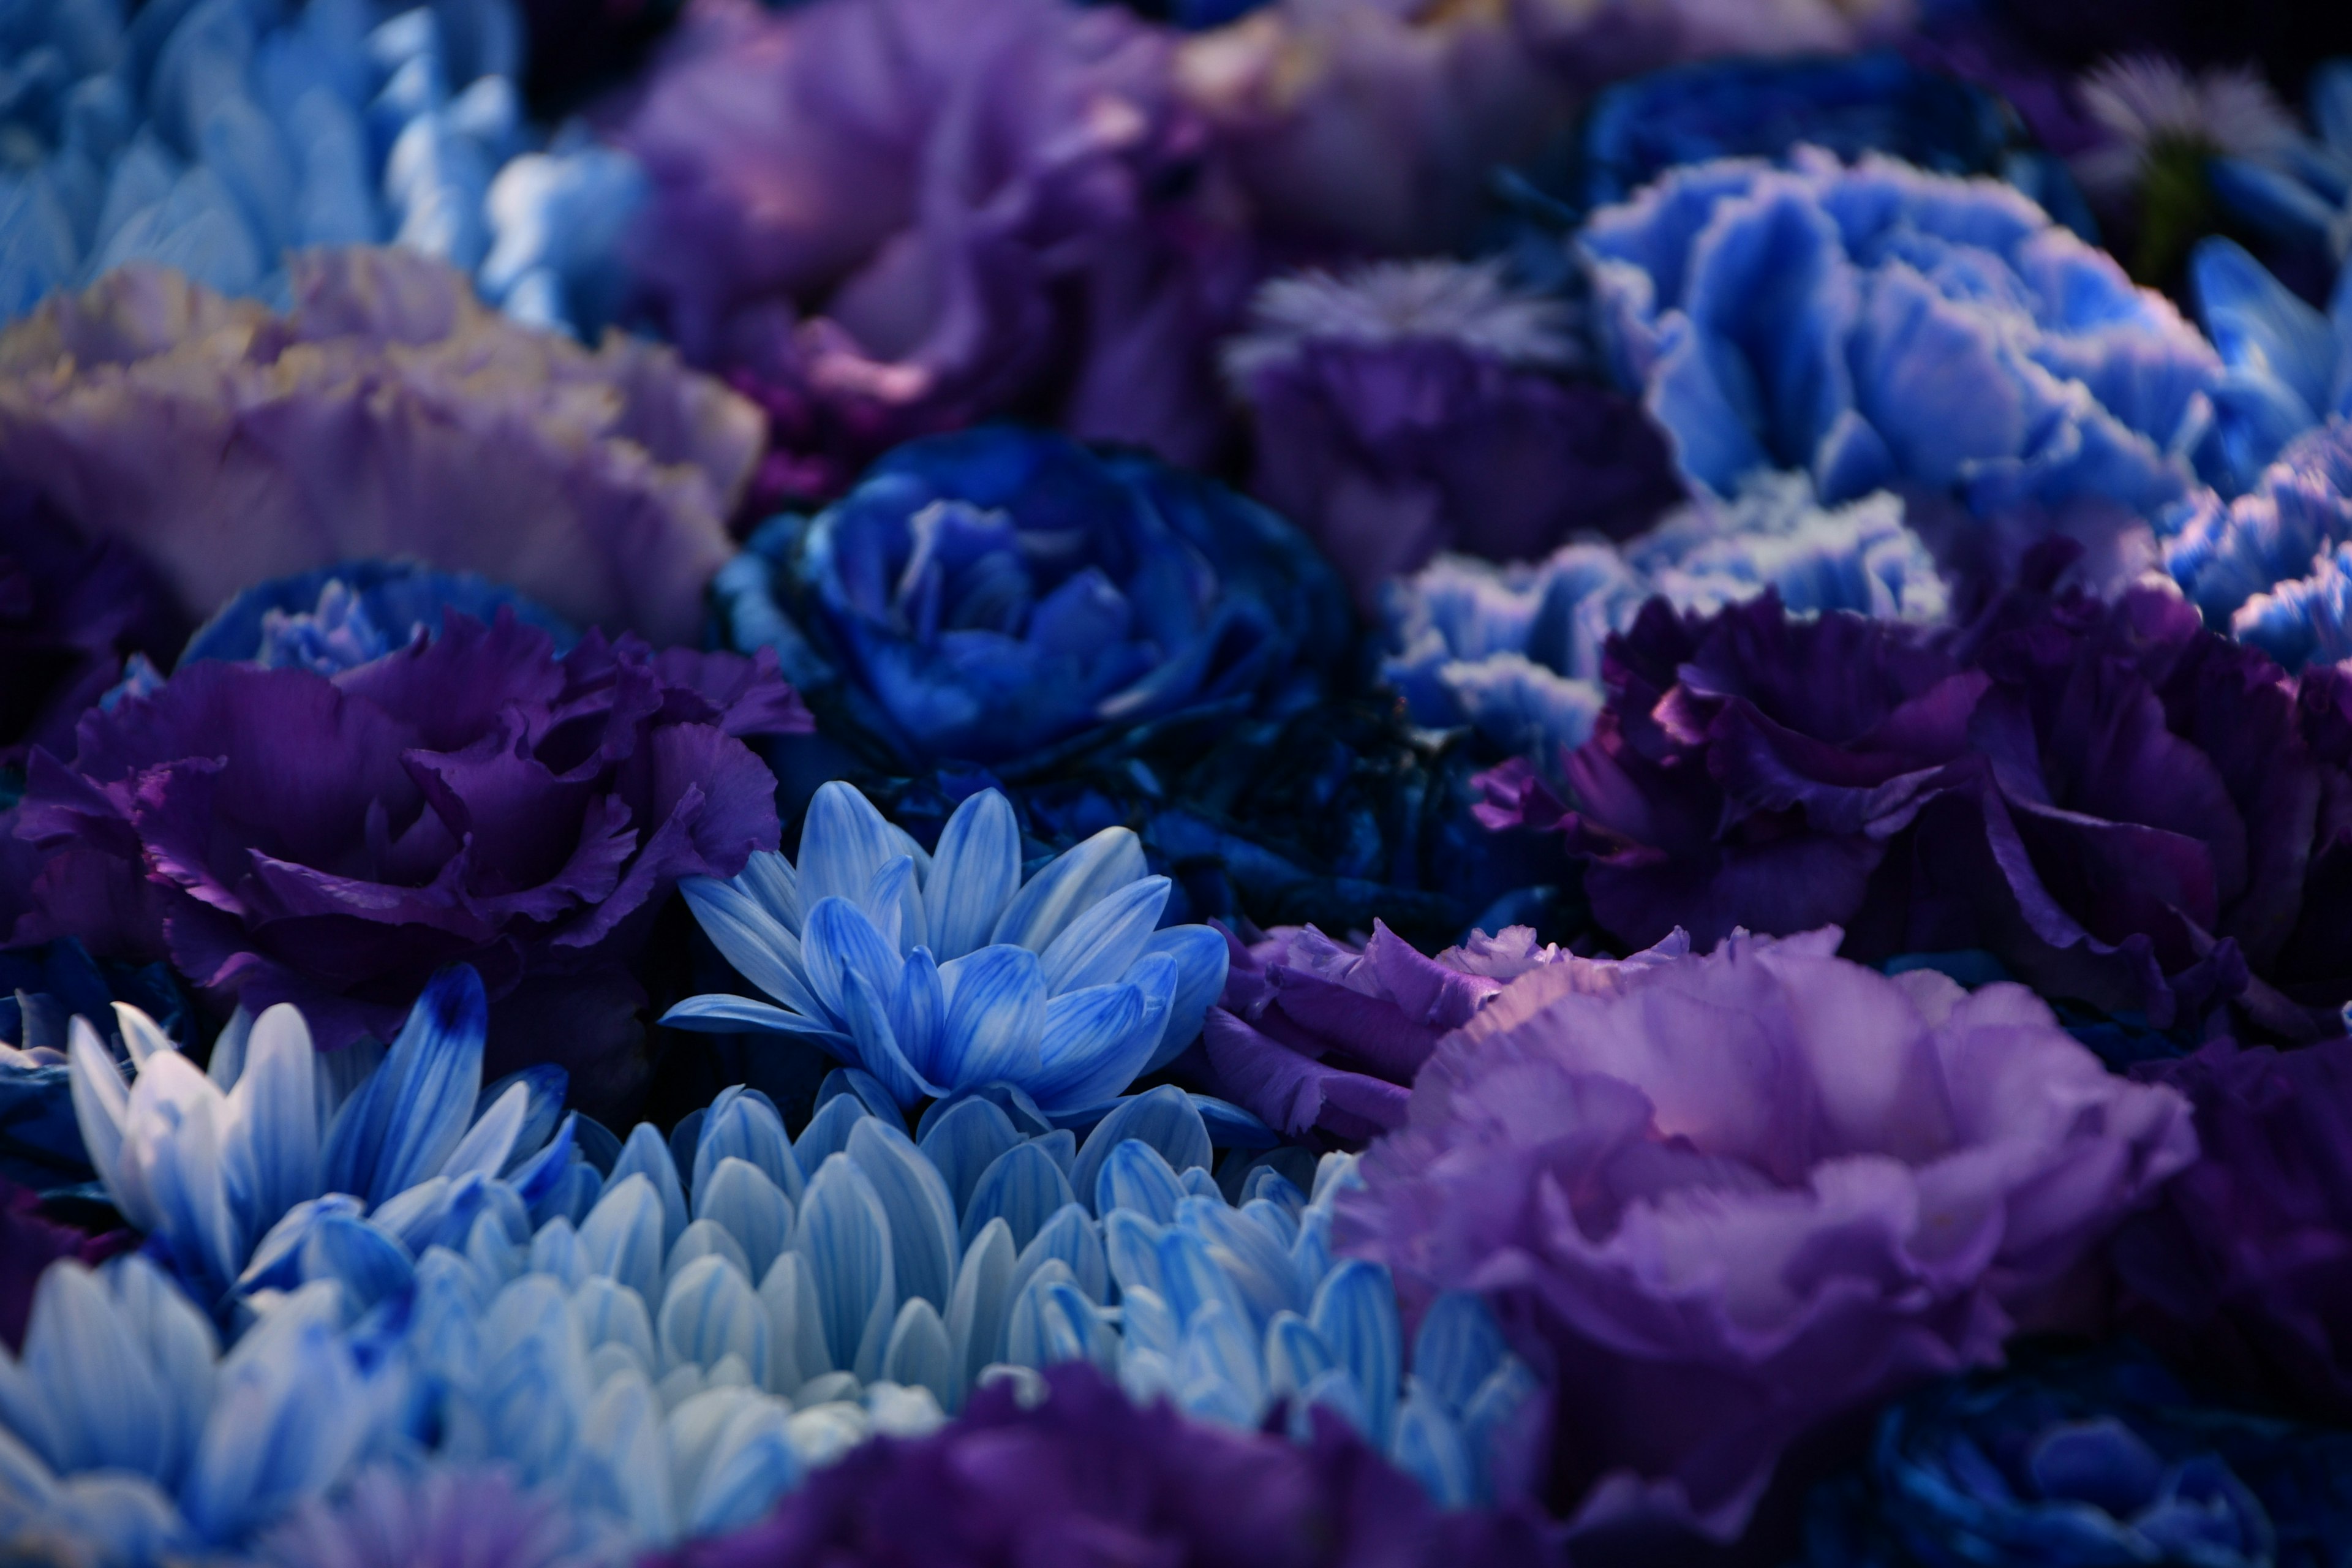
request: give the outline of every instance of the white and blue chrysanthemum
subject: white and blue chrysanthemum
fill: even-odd
[[[1016,1086],[1050,1115],[1076,1115],[1101,1106],[1188,1045],[1223,984],[1228,959],[1223,936],[1208,926],[1158,927],[1171,885],[1149,872],[1136,835],[1110,827],[1067,851],[1024,881],[1022,839],[1010,803],[997,791],[979,792],[958,807],[929,856],[850,785],[835,781],[818,790],[809,809],[797,865],[777,853],[755,853],[743,873],[727,881],[689,878],[681,888],[712,942],[773,1005],[727,994],[698,995],[669,1011],[665,1023],[708,1029],[764,1028],[809,1039],[876,1079],[901,1108],[995,1082]]]
[[[1662,595],[1675,609],[1704,614],[1774,591],[1795,615],[1846,610],[1880,617],[1933,623],[1948,613],[1948,591],[1925,542],[1906,525],[1900,499],[1881,491],[1838,508],[1822,507],[1804,475],[1768,471],[1748,477],[1730,502],[1702,494],[1646,533],[1618,546],[1594,542],[1570,543],[1540,563],[1503,564],[1449,554],[1387,587],[1388,642],[1381,674],[1402,693],[1416,722],[1433,727],[1473,726],[1497,745],[1546,764],[1587,741],[1606,698],[1601,683],[1602,648],[1610,634],[1626,629],[1649,598]]]
[[[2352,267],[2341,271],[2329,310],[2325,315],[2298,297],[2239,245],[2223,237],[2200,241],[2190,259],[2189,283],[2198,313],[2227,368],[2214,396],[2217,413],[2216,434],[2227,464],[2228,489],[2249,491],[2263,482],[2266,469],[2296,437],[2330,419],[2352,415]]]

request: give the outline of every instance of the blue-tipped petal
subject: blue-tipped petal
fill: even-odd
[[[941,1174],[950,1194],[951,1205],[960,1220],[982,1174],[1001,1155],[1021,1141],[1009,1118],[991,1100],[974,1096],[955,1100],[935,1118],[921,1138],[919,1149]]]
[[[1395,1415],[1390,1457],[1399,1468],[1417,1479],[1437,1507],[1449,1510],[1465,1507],[1476,1500],[1477,1487],[1475,1469],[1455,1423],[1426,1391],[1414,1384]]]
[[[452,1179],[471,1173],[495,1177],[503,1173],[518,1143],[530,1112],[532,1097],[530,1086],[520,1081],[511,1084],[492,1107],[472,1124],[440,1172]]]
[[[1187,1319],[1175,1369],[1177,1403],[1194,1416],[1245,1429],[1255,1426],[1265,1404],[1265,1386],[1255,1339],[1238,1315],[1224,1302],[1210,1301]]]
[[[1121,887],[1084,910],[1046,946],[1040,960],[1049,994],[1055,995],[1087,987],[1118,983],[1144,953],[1164,910],[1172,886],[1167,877],[1150,876]]]
[[[1180,1178],[1155,1147],[1138,1139],[1123,1140],[1098,1166],[1095,1201],[1096,1212],[1108,1219],[1115,1210],[1129,1210],[1161,1226],[1172,1223],[1186,1192]]]
[[[883,1381],[929,1389],[945,1409],[949,1406],[951,1380],[952,1351],[944,1321],[930,1300],[916,1297],[904,1302],[885,1351],[881,1373]]]
[[[1277,1312],[1307,1306],[1305,1293],[1298,1290],[1286,1249],[1262,1229],[1229,1207],[1219,1198],[1188,1197],[1178,1205],[1178,1224],[1200,1237],[1208,1247],[1211,1258],[1233,1282],[1249,1311],[1253,1328],[1262,1327]]]
[[[660,1202],[663,1215],[663,1248],[672,1246],[691,1216],[667,1143],[650,1123],[640,1122],[633,1129],[608,1178],[608,1186],[635,1173],[646,1177]]]
[[[695,1217],[719,1225],[742,1247],[749,1279],[761,1279],[789,1241],[795,1212],[790,1200],[761,1168],[735,1156],[726,1156],[695,1190]]]
[[[814,1281],[827,1352],[834,1364],[868,1382],[874,1378],[898,1308],[887,1212],[870,1182],[845,1154],[827,1158],[809,1184],[799,1215],[793,1247],[805,1259]]]
[[[939,1056],[939,1081],[952,1090],[1001,1080],[1025,1084],[1037,1074],[1049,1006],[1040,964],[1034,952],[1014,946],[992,946],[943,964],[940,972],[947,996],[947,1013]]]
[[[945,985],[930,951],[919,946],[909,952],[900,973],[898,988],[889,1000],[888,1019],[902,1055],[916,1076],[932,1082],[944,1081],[941,1061],[947,1007]]]
[[[1361,1391],[1351,1374],[1343,1367],[1335,1366],[1311,1380],[1290,1408],[1289,1431],[1294,1438],[1303,1442],[1314,1439],[1314,1411],[1328,1411],[1369,1441],[1374,1427]]]
[[[823,900],[838,897],[854,904],[866,893],[877,871],[904,851],[892,829],[868,799],[849,784],[836,780],[822,785],[812,798],[804,822],[795,867],[803,907],[812,912]]]
[[[161,1221],[145,1189],[123,1160],[123,1144],[129,1116],[129,1089],[108,1050],[88,1021],[76,1016],[68,1026],[69,1092],[88,1156],[115,1205],[133,1227],[152,1233]]]
[[[796,872],[789,859],[773,851],[753,851],[733,884],[752,898],[765,913],[788,931],[797,936],[804,922],[804,910]],[[680,883],[682,892],[686,888],[690,879]]]
[[[813,1019],[756,1000],[716,992],[685,999],[667,1011],[659,1021],[663,1026],[698,1032],[735,1033],[747,1027],[806,1037],[840,1056],[847,1054],[848,1036],[827,1019]]]
[[[984,1225],[966,1247],[959,1270],[947,1323],[951,1352],[952,1383],[948,1408],[957,1410],[982,1369],[1002,1359],[1012,1305],[1012,1282],[1017,1265],[1017,1252],[1009,1226],[1000,1218]]]
[[[1123,1356],[1130,1359],[1138,1355],[1158,1356],[1167,1362],[1172,1375],[1173,1362],[1181,1350],[1181,1328],[1163,1300],[1152,1289],[1139,1285],[1122,1291]]]
[[[681,880],[680,890],[706,936],[737,972],[785,1008],[819,1023],[824,1019],[806,981],[800,939],[743,888],[710,878],[690,878]]]
[[[729,1354],[740,1357],[754,1381],[764,1385],[767,1375],[770,1326],[766,1312],[748,1279],[725,1257],[708,1255],[687,1262],[668,1286],[656,1329],[666,1369],[688,1364],[709,1370]]]
[[[1230,965],[1230,948],[1222,933],[1210,926],[1184,925],[1153,932],[1144,947],[1146,954],[1164,954],[1177,963],[1178,981],[1160,1045],[1144,1069],[1147,1074],[1171,1062],[1200,1036],[1207,1010],[1224,991]]]
[[[1072,1178],[1073,1190],[1090,1206],[1096,1203],[1099,1173],[1110,1153],[1119,1142],[1134,1138],[1157,1149],[1173,1172],[1192,1166],[1209,1168],[1213,1152],[1204,1121],[1183,1090],[1163,1084],[1142,1094],[1120,1100],[1089,1134],[1077,1157]]]
[[[1069,1277],[1066,1264],[1051,1258],[1026,1287],[1017,1289],[1007,1335],[1007,1358],[1012,1363],[1041,1368],[1068,1361],[1107,1361],[1115,1352],[1097,1308]]]
[[[1507,1346],[1490,1310],[1480,1296],[1469,1291],[1448,1291],[1438,1296],[1429,1306],[1414,1341],[1412,1370],[1416,1378],[1448,1415],[1458,1415],[1508,1355]]]
[[[212,1084],[179,1052],[159,1052],[150,1058],[131,1093],[129,1137],[146,1152],[143,1179],[159,1220],[158,1231],[183,1275],[206,1290],[224,1291],[241,1270],[248,1237],[229,1202],[224,1158],[226,1105]]]
[[[487,998],[479,977],[471,967],[455,964],[434,975],[416,1003],[381,1067],[341,1110],[328,1136],[321,1179],[327,1190],[351,1193],[373,1204],[438,1173],[465,1135],[481,1084],[482,1054],[487,1035]]]
[[[763,1093],[739,1085],[721,1090],[702,1122],[693,1160],[693,1184],[698,1204],[709,1173],[724,1158],[743,1159],[761,1171],[787,1198],[796,1199],[803,1186],[803,1174],[795,1160],[780,1114]]]
[[[1394,1288],[1384,1267],[1352,1258],[1337,1266],[1318,1289],[1308,1320],[1362,1392],[1365,1413],[1371,1423],[1370,1433],[1376,1445],[1386,1446],[1398,1395],[1402,1342]]]
[[[901,854],[885,864],[864,892],[859,904],[885,940],[903,955],[929,942],[926,913],[912,857]]]
[[[888,1017],[887,999],[856,966],[842,972],[844,1009],[858,1059],[891,1097],[895,1109],[904,1109],[943,1092],[913,1068],[901,1051]]]
[[[1148,1291],[1165,1304],[1167,1293],[1161,1275],[1159,1248],[1167,1228],[1133,1209],[1115,1208],[1105,1214],[1102,1222],[1106,1253],[1110,1270],[1124,1297],[1139,1290]]]
[[[1222,1304],[1244,1328],[1252,1325],[1251,1315],[1235,1283],[1217,1264],[1205,1243],[1196,1234],[1172,1226],[1160,1234],[1156,1252],[1160,1273],[1159,1290],[1180,1321],[1189,1325],[1196,1314],[1211,1304]]]
[[[1068,993],[1049,1002],[1039,1069],[1030,1081],[1032,1093],[1048,1115],[1110,1101],[1132,1083],[1158,1047],[1178,976],[1173,961],[1155,954],[1137,963],[1123,984]]]
[[[1150,875],[1139,840],[1130,829],[1110,826],[1061,854],[1019,891],[999,918],[989,938],[992,943],[1013,943],[1040,953],[1087,910],[1116,890]]]
[[[578,1230],[582,1251],[591,1269],[633,1289],[647,1300],[657,1300],[667,1255],[662,1204],[650,1181],[642,1174],[633,1173],[610,1184]]]
[[[229,1094],[232,1131],[225,1152],[230,1200],[247,1236],[257,1233],[298,1204],[319,1194],[323,1131],[311,1037],[297,1009],[281,1003],[264,1011],[248,1034],[245,1062]]]
[[[975,793],[960,805],[940,834],[924,893],[931,949],[942,961],[959,958],[988,943],[998,919],[1019,889],[1022,867],[1021,837],[1012,806],[1002,794],[992,790]]]
[[[963,1219],[961,1234],[966,1246],[994,1218],[1006,1220],[1016,1257],[1062,1206],[1075,1200],[1061,1167],[1036,1142],[1024,1142],[1004,1152],[982,1176]]]
[[[341,1284],[352,1317],[387,1298],[413,1285],[414,1263],[408,1249],[394,1236],[362,1219],[342,1215],[327,1215],[308,1228],[299,1250],[299,1270],[305,1282],[330,1279]]]
[[[829,1071],[821,1084],[814,1104],[820,1110],[836,1098],[845,1096],[855,1098],[876,1116],[893,1121],[901,1119],[900,1108],[879,1081],[864,1069],[854,1067],[842,1067]]]
[[[1109,1298],[1110,1274],[1098,1226],[1083,1206],[1073,1202],[1057,1212],[1022,1251],[1016,1268],[1013,1289],[1016,1296],[1048,1261],[1057,1261],[1066,1268],[1073,1283],[1094,1303],[1107,1303]]]
[[[478,1097],[474,1116],[477,1123],[513,1084],[525,1084],[529,1094],[529,1110],[517,1135],[505,1173],[517,1169],[548,1144],[564,1118],[563,1102],[568,1090],[568,1073],[554,1064],[539,1064],[508,1075],[485,1088]]]
[[[1270,1398],[1298,1398],[1316,1378],[1338,1364],[1330,1350],[1305,1319],[1296,1312],[1287,1310],[1276,1313],[1267,1325],[1264,1351]]]
[[[833,1019],[845,1028],[849,1024],[845,974],[855,969],[878,999],[895,995],[902,961],[894,944],[887,942],[860,908],[847,900],[830,897],[820,900],[811,909],[803,952],[813,992]]]
[[[864,1118],[852,1129],[845,1152],[871,1182],[886,1210],[893,1256],[894,1281],[901,1302],[921,1298],[943,1311],[949,1303],[954,1265],[959,1247],[957,1217],[944,1179],[905,1134],[877,1118]]]

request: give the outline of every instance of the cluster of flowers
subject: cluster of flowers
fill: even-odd
[[[2352,1552],[2352,23],[2323,7],[2137,0],[0,0],[0,1559],[114,1568],[1224,1563],[1280,1568],[1672,1562],[2303,1564]]]

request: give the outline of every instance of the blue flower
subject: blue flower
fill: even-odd
[[[1570,544],[1539,563],[1499,567],[1451,556],[1390,585],[1382,677],[1404,694],[1416,722],[1434,726],[1473,725],[1496,746],[1546,766],[1585,742],[1603,704],[1601,650],[1610,635],[1627,630],[1649,598],[1662,595],[1677,610],[1705,615],[1773,590],[1790,611],[1802,616],[1845,610],[1883,617],[1934,623],[1947,613],[1947,591],[1926,545],[1904,522],[1901,500],[1881,492],[1832,510],[1818,506],[1802,475],[1766,473],[1751,477],[1727,504],[1705,495],[1622,547],[1593,542]]]
[[[1336,579],[1307,542],[1280,519],[1217,485],[1136,454],[1096,454],[1055,434],[994,426],[909,443],[876,465],[852,493],[811,520],[787,514],[766,523],[717,582],[729,644],[741,650],[774,646],[792,680],[839,732],[864,740],[883,765],[921,766],[950,760],[1006,766],[1209,706],[1230,715],[1310,701],[1348,647],[1349,609]]]
[[[2333,416],[2352,414],[2352,268],[2340,274],[2331,309],[2324,317],[2234,242],[2217,237],[2202,241],[2190,258],[2189,284],[2197,310],[2227,370],[2214,395],[2224,485],[2233,492],[2252,489],[2291,440]]]
[[[2222,1568],[2340,1562],[2352,1542],[2352,1436],[2199,1405],[2156,1363],[2132,1350],[2067,1359],[2032,1355],[2015,1371],[1939,1384],[1888,1410],[1862,1473],[1816,1492],[1809,1508],[1808,1568],[1897,1568],[1909,1564],[2179,1563]]]
[[[2208,176],[2218,196],[2230,212],[2273,242],[2320,258],[2330,268],[2341,264],[2352,251],[2352,60],[2337,59],[2322,64],[2312,74],[2308,86],[2309,120],[2317,136],[2285,135],[2252,156],[2220,156],[2209,166]]]
[[[756,853],[743,874],[726,881],[697,877],[680,884],[702,927],[723,954],[775,1005],[720,994],[691,998],[668,1012],[665,1023],[728,1030],[748,1026],[804,1037],[873,1076],[901,1107],[997,1082],[1015,1085],[1049,1114],[1078,1114],[1104,1104],[1191,1043],[1224,982],[1228,953],[1223,935],[1206,925],[1158,929],[1171,890],[1169,879],[1149,874],[1139,840],[1126,827],[1107,827],[1024,879],[1022,839],[1010,802],[995,790],[974,794],[958,807],[929,856],[849,784],[834,781],[817,791],[804,824],[798,867],[779,854]]]
[[[1976,515],[2083,505],[2147,516],[2189,490],[2193,453],[2215,463],[2207,437],[2221,366],[2211,349],[2161,296],[2134,287],[2113,259],[2059,226],[2025,196],[1990,181],[1948,179],[1873,155],[1850,167],[1801,148],[1787,169],[1728,159],[1673,170],[1630,202],[1595,214],[1583,237],[1616,365],[1672,437],[1690,478],[1726,496],[1759,468],[1805,470],[1829,505],[1895,486],[1953,497]]]
[[[66,939],[38,948],[0,952],[0,1178],[45,1194],[96,1183],[75,1119],[68,1063],[69,1021],[78,1016],[95,1020],[111,1051],[125,1050],[112,1005],[118,999],[130,1004],[170,1038],[187,1038],[192,1026],[191,1005],[169,965],[161,963],[143,966],[94,961],[80,942]]]
[[[404,647],[417,637],[436,637],[447,610],[491,623],[501,609],[511,610],[519,621],[550,634],[557,655],[569,653],[579,634],[557,616],[518,593],[472,573],[444,573],[410,561],[348,563],[262,583],[237,595],[196,632],[179,658],[182,665],[208,658],[258,664],[266,668],[305,668],[331,677]]]
[[[2328,663],[2352,655],[2352,627],[2347,627],[2344,550],[2352,540],[2352,421],[2338,416],[2294,439],[2263,472],[2251,491],[2228,503],[2210,490],[2166,515],[2165,565],[2211,626],[2227,626],[2234,637],[2264,649],[2292,672],[2315,658]]]

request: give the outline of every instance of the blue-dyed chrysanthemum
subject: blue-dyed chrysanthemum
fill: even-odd
[[[2168,514],[2165,564],[2210,626],[2227,626],[2237,638],[2262,647],[2292,671],[2316,658],[2330,662],[2352,655],[2344,550],[2352,538],[2352,421],[2337,417],[2295,439],[2263,470],[2252,491],[2227,503],[2210,490]]]
[[[689,879],[681,885],[703,928],[731,963],[778,1005],[719,994],[688,999],[664,1019],[688,1027],[761,1027],[809,1038],[875,1078],[901,1107],[992,1083],[1013,1084],[1049,1114],[1077,1113],[1103,1104],[1191,1042],[1224,983],[1228,952],[1222,934],[1205,925],[1157,929],[1171,889],[1168,878],[1148,874],[1141,844],[1127,827],[1105,828],[1024,880],[1022,839],[1010,802],[992,789],[960,805],[929,856],[850,785],[835,781],[817,791],[803,827],[798,867],[780,854],[759,854],[737,879]]]
[[[2242,491],[2259,483],[2264,469],[2296,437],[2331,417],[2352,414],[2352,268],[2340,274],[2330,310],[2323,316],[2236,243],[2216,236],[2201,242],[2189,259],[2189,283],[2196,308],[2227,369],[2215,395],[2217,439],[2225,488]]]

